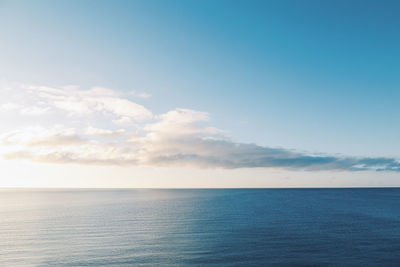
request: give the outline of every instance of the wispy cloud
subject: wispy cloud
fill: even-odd
[[[106,88],[98,87],[94,87],[89,90],[81,90],[75,86],[68,86],[57,88],[43,86],[21,85],[20,88],[25,95],[25,99],[31,100],[25,103],[24,109],[39,110],[45,110],[56,109],[61,110],[72,116],[86,116],[95,113],[100,113],[113,117],[114,121],[123,121],[127,122],[136,121],[142,121],[150,119],[154,116],[151,111],[140,105],[121,96],[114,91]],[[31,106],[32,102],[39,102],[41,106]]]
[[[139,98],[147,99],[151,97],[153,95],[149,94],[151,93],[143,92],[132,91],[128,94],[134,97]]]
[[[37,117],[47,112],[58,111],[65,115],[62,121],[55,121],[45,127],[36,125],[33,120],[30,125],[6,131],[0,134],[0,150],[3,158],[11,160],[26,160],[55,163],[95,164],[100,165],[141,165],[207,168],[274,168],[315,171],[320,170],[353,171],[400,171],[400,163],[396,158],[368,157],[353,157],[307,154],[281,148],[274,148],[236,142],[228,138],[222,130],[206,125],[210,117],[208,113],[187,109],[178,108],[156,116],[145,107],[132,101],[109,89],[97,87],[85,91],[75,87],[64,87],[60,88],[24,85],[20,87],[24,97],[14,97],[12,104],[7,98],[12,90],[2,90],[8,93],[2,96],[5,102],[0,104],[2,112],[12,112],[32,109]],[[28,116],[27,112],[19,112],[20,116]],[[118,123],[122,121],[126,124],[122,127]],[[34,112],[36,106],[41,112]],[[74,124],[69,118],[74,117]],[[95,112],[97,117],[91,117]],[[80,127],[73,126],[78,123]]]

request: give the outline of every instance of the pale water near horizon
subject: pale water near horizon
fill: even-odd
[[[196,266],[267,266],[271,265],[286,266],[300,265],[361,266],[400,266],[400,188],[366,189],[239,189],[171,190],[167,189],[91,190],[0,190],[0,266]]]

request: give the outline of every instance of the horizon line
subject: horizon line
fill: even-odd
[[[262,189],[396,189],[400,189],[400,186],[351,186],[341,187],[336,187],[0,187],[0,191],[7,190],[153,190],[151,189],[158,190],[210,190],[214,189],[218,190],[231,189],[255,189],[253,190]]]

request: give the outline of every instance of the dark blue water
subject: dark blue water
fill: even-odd
[[[164,266],[254,266],[277,265],[285,266],[298,265],[339,265],[400,266],[400,189],[230,189],[224,190],[48,190],[0,191],[0,266],[119,266],[123,265]]]

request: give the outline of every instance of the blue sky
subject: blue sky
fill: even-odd
[[[210,113],[210,124],[222,130],[235,142],[290,149],[300,152],[366,157],[389,157],[400,158],[400,127],[397,122],[400,109],[398,102],[400,95],[400,21],[399,17],[400,5],[398,1],[81,1],[0,1],[0,80],[5,84],[14,82],[57,87],[68,85],[78,85],[84,88],[99,86],[123,93],[144,92],[152,97],[134,99],[136,103],[144,106],[157,115],[178,108],[202,111]]]

